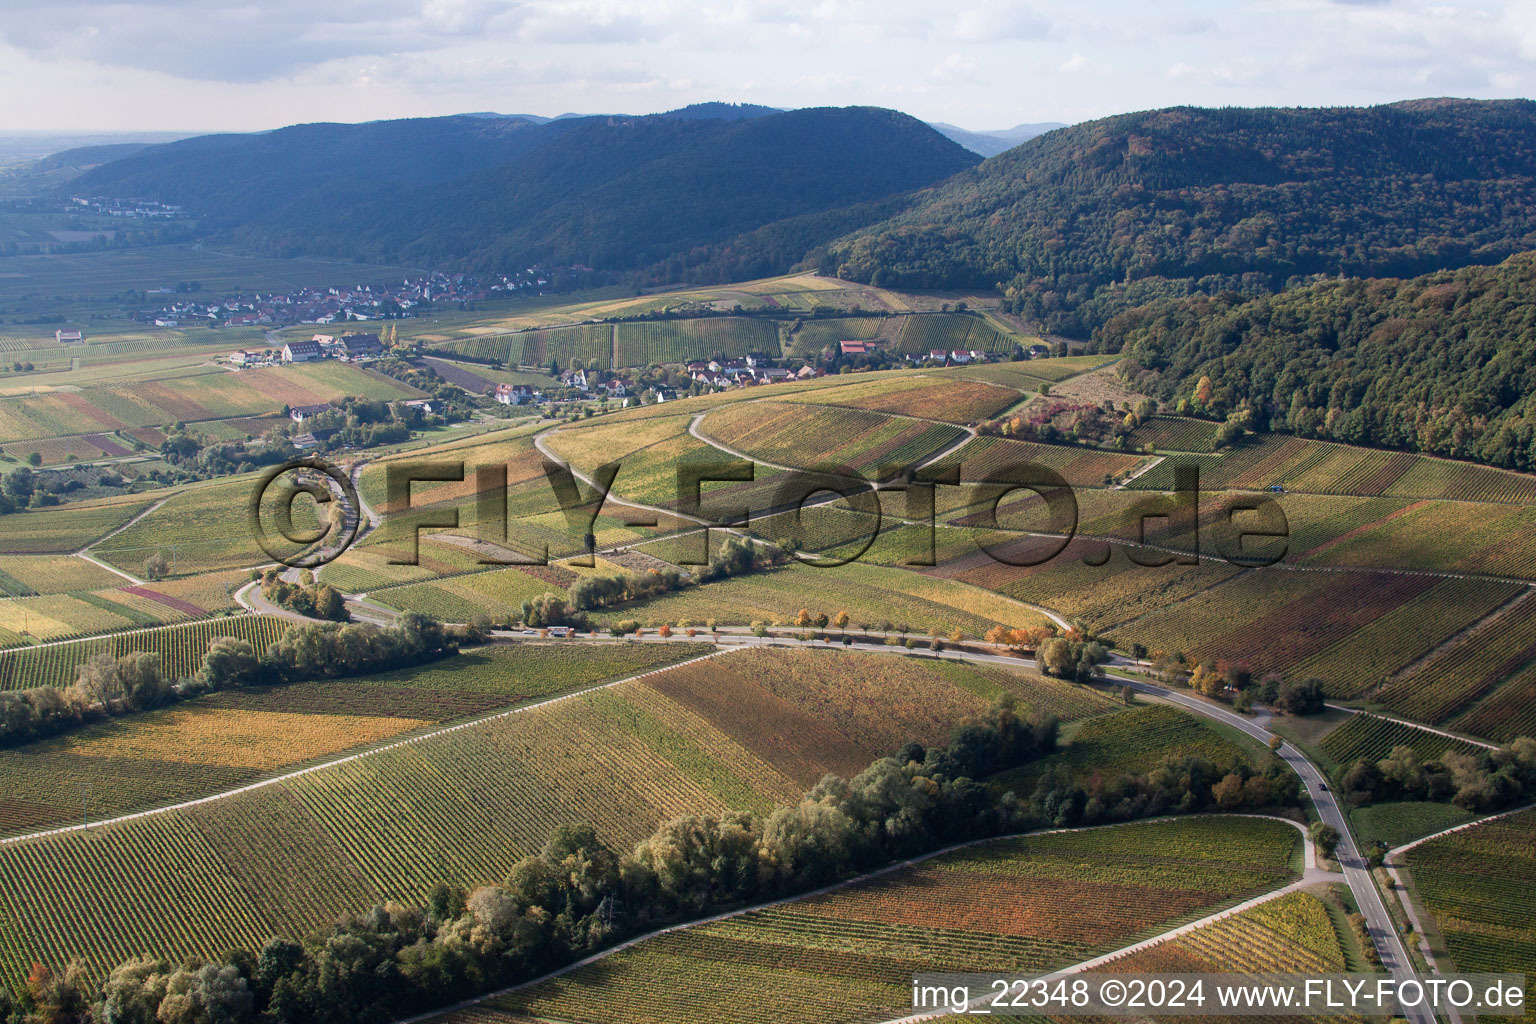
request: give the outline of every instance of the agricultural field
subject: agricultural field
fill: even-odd
[[[960,465],[962,481],[979,481],[994,478],[1010,480],[1026,467],[1044,467],[1055,472],[1073,487],[1102,487],[1107,478],[1116,478],[1133,472],[1146,462],[1146,457],[1063,445],[1053,445],[1011,440],[994,436],[980,436],[933,464],[932,472],[937,473],[956,464]]]
[[[1424,500],[1404,503],[1375,522],[1364,524],[1311,553],[1304,559],[1307,564],[1418,567],[1536,580],[1536,508],[1486,503]]]
[[[955,628],[976,639],[998,624],[1021,629],[1048,623],[1042,614],[996,594],[899,569],[857,562],[825,568],[802,564],[707,583],[599,612],[594,620],[606,623],[631,618],[645,625],[675,624],[685,618],[699,623],[713,617],[723,624],[744,625],[757,621],[789,626],[801,608],[834,617],[841,611],[850,615],[850,631],[885,622],[946,636]]]
[[[1392,713],[1503,742],[1536,732],[1530,697],[1536,677],[1536,603],[1528,593],[1523,595],[1388,681],[1372,698]]]
[[[129,522],[148,507],[152,499],[143,495],[131,494],[70,505],[12,513],[0,517],[0,554],[19,554],[69,553],[82,549]]]
[[[0,442],[33,440],[80,434],[96,434],[124,429],[255,416],[276,412],[284,405],[316,404],[351,395],[374,399],[417,397],[419,392],[372,371],[348,364],[326,362],[295,366],[265,367],[234,372],[209,366],[200,373],[178,375],[174,379],[108,383],[71,390],[0,399]]]
[[[722,655],[400,746],[217,801],[93,829],[0,845],[0,977],[14,985],[35,962],[59,963],[80,954],[98,979],[108,965],[149,950],[177,959],[259,944],[272,934],[297,935],[386,899],[420,902],[431,885],[444,880],[472,885],[503,878],[521,856],[540,847],[556,824],[588,820],[611,847],[624,850],[670,817],[793,800],[828,771],[852,773],[911,739],[929,743],[946,739],[956,723],[986,706],[984,694],[1008,685],[1008,675],[885,655],[814,651],[746,651]],[[108,932],[88,926],[104,913],[122,925]],[[124,880],[122,865],[142,863],[143,870]],[[27,895],[51,892],[46,903]]]
[[[1128,442],[1138,450],[1148,446],[1157,451],[1171,451],[1209,453],[1216,451],[1216,424],[1204,420],[1167,416],[1154,416],[1139,425],[1129,436]]]
[[[92,555],[130,574],[141,575],[146,559],[160,552],[170,564],[170,574],[178,576],[271,564],[273,558],[260,547],[249,514],[249,502],[261,476],[254,473],[196,483],[171,493],[125,529],[92,548]],[[312,528],[317,524],[315,503],[307,497],[292,503],[293,520],[297,529]],[[263,497],[275,507],[283,493],[282,487],[271,487]]]
[[[1154,564],[1168,555],[1079,539],[1063,547],[1060,539],[1025,540],[997,544],[987,541],[993,553],[974,550],[924,571],[928,574],[953,579],[1027,603],[1047,607],[1099,634],[1109,634],[1117,643],[1128,644],[1136,639],[1143,620],[1163,609],[1180,607],[1180,602],[1203,593],[1244,571],[1224,561],[1208,560],[1192,565]],[[1144,565],[1132,560],[1133,553],[1149,564]]]
[[[661,363],[678,363],[717,356],[740,357],[757,351],[776,357],[780,354],[778,325],[772,320],[743,317],[723,317],[623,323],[614,326],[613,365],[620,367],[641,367]]]
[[[997,415],[1021,400],[1021,394],[1013,389],[975,381],[952,381],[930,376],[891,376],[883,374],[873,380],[859,381],[841,387],[817,389],[789,396],[785,400],[868,410],[959,424],[973,424]]]
[[[882,330],[894,332],[893,350],[902,353],[924,354],[937,349],[966,351],[971,350],[1008,355],[1021,343],[1034,341],[999,330],[991,321],[973,313],[917,313],[901,317],[896,325],[887,324]]]
[[[86,560],[65,555],[0,555],[0,592],[9,597],[67,593],[73,591],[102,589],[121,585],[124,581],[121,577]]]
[[[759,461],[802,468],[828,463],[844,465],[854,470],[915,466],[964,438],[964,433],[957,427],[858,410],[811,407],[796,402],[753,401],[732,405],[709,413],[698,426],[702,433]]]
[[[1223,658],[1247,661],[1256,676],[1271,672],[1319,676],[1330,696],[1352,698],[1378,685],[1395,670],[1428,651],[1511,596],[1510,590],[1489,595],[1466,581],[1408,574],[1359,572],[1299,573],[1277,568],[1260,568],[1113,630],[1113,638],[1120,647],[1139,641],[1151,650],[1182,651],[1194,661]]]
[[[1477,815],[1447,803],[1423,801],[1383,802],[1351,809],[1349,816],[1363,850],[1380,844],[1390,849],[1408,842],[1476,819]]]
[[[517,619],[523,602],[548,592],[563,592],[576,578],[575,574],[556,565],[546,567],[506,568],[470,573],[432,582],[414,583],[371,590],[370,600],[404,611],[417,611],[446,622],[466,622],[483,613],[498,621]]]
[[[1036,762],[995,776],[991,784],[999,791],[1011,789],[1023,795],[1031,793],[1038,779],[1059,764],[1065,767],[1077,781],[1085,783],[1096,773],[1109,780],[1123,774],[1138,774],[1152,770],[1169,758],[1201,756],[1222,767],[1248,758],[1247,750],[1203,720],[1172,707],[1161,705],[1140,705],[1088,720],[1071,732],[1063,750]]]
[[[1536,476],[1415,454],[1385,451],[1277,435],[1257,435],[1218,454],[1174,454],[1131,485],[1144,490],[1170,490],[1177,465],[1198,466],[1202,488],[1264,490],[1274,486],[1309,493],[1513,503],[1528,503],[1536,499]]]
[[[1536,873],[1536,812],[1528,812],[1469,828],[1418,846],[1403,856],[1414,897],[1432,916],[1450,959],[1443,970],[1523,973],[1527,978],[1526,1005],[1536,993],[1536,892],[1529,882]]]
[[[0,258],[0,302],[11,304],[26,294],[101,298],[128,290],[174,285],[181,281],[198,280],[205,291],[217,294],[243,290],[282,291],[295,286],[330,286],[341,280],[379,281],[421,272],[405,268],[335,262],[313,259],[266,258],[223,254],[186,245],[163,245],[117,251]]]
[[[587,368],[611,368],[614,345],[614,329],[613,325],[593,324],[519,332],[500,338],[507,346],[503,358],[508,366],[547,366],[552,359],[563,369],[570,367],[573,360],[580,359]],[[479,351],[469,354],[481,355]]]
[[[199,668],[210,641],[217,636],[229,636],[247,640],[259,650],[279,639],[287,623],[277,618],[261,616],[237,616],[123,633],[0,653],[0,690],[16,690],[45,685],[63,688],[74,682],[77,667],[100,653],[116,657],[138,650],[160,656],[163,673],[174,679],[192,674]]]
[[[1288,894],[1219,920],[1114,962],[1115,973],[1333,973],[1349,970],[1348,945],[1354,938],[1345,939],[1328,908],[1327,897],[1309,889]],[[1292,1018],[1298,1020],[1339,1018]]]
[[[80,820],[83,785],[88,813],[97,820],[225,790],[438,723],[499,710],[639,673],[706,652],[705,645],[613,645],[572,651],[530,642],[513,647],[482,647],[433,664],[336,682],[323,681],[226,691],[170,707],[97,723],[75,732],[0,753],[0,771],[8,781],[6,797],[0,804],[0,833],[21,832]]]
[[[923,971],[1038,971],[1074,964],[1287,882],[1297,832],[1283,823],[1199,818],[991,841],[825,893],[662,935],[551,980],[438,1019],[437,1024],[496,1024],[538,1020],[578,1020],[595,1024],[652,1021],[788,1022],[823,1024],[886,1019],[911,1010],[911,975]]]
[[[1340,768],[1346,768],[1359,760],[1376,761],[1388,756],[1394,747],[1407,746],[1415,750],[1421,761],[1435,760],[1447,751],[1471,755],[1481,753],[1480,749],[1473,744],[1412,727],[1392,720],[1368,714],[1358,714],[1330,733],[1321,742],[1320,747]]]

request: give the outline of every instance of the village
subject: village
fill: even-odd
[[[288,292],[253,292],[202,299],[200,282],[192,281],[148,291],[146,301],[159,294],[176,296],[158,308],[141,310],[134,318],[163,328],[193,325],[278,327],[299,324],[329,325],[335,323],[396,320],[448,305],[456,306],[524,294],[537,294],[551,283],[551,273],[539,267],[531,267],[518,274],[501,274],[487,284],[469,274],[436,272],[385,283],[298,288]]]

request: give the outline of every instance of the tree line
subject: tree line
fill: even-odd
[[[0,693],[0,748],[19,745],[68,731],[95,720],[140,711],[226,689],[256,684],[284,684],[319,678],[339,678],[412,665],[457,653],[458,634],[420,613],[407,613],[387,628],[365,623],[304,623],[289,629],[259,655],[248,641],[226,636],[214,636],[196,673],[174,681],[165,677],[158,656],[147,652],[131,652],[117,657],[100,653],[77,667],[76,681],[62,690],[50,685]]]

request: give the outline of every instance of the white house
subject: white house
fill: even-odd
[[[300,341],[289,342],[285,344],[282,351],[284,360],[291,363],[315,361],[322,359],[322,352],[319,343],[312,341]]]

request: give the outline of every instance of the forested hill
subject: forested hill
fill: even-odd
[[[1413,278],[1331,281],[1245,302],[1235,295],[1162,300],[1118,316],[1102,330],[1103,343],[1123,349],[1122,375],[1166,400],[1183,402],[1196,414],[1225,417],[1248,402],[1258,423],[1308,436],[1360,444],[1407,448],[1536,471],[1536,252],[1489,267],[1476,266]]]
[[[1002,285],[1013,307],[1066,334],[1085,335],[1120,310],[1163,296],[1228,289],[1278,290],[1294,277],[1321,274],[1404,276],[1475,263],[1491,263],[1536,245],[1536,102],[1422,100],[1369,108],[1295,109],[1167,109],[1111,117],[1050,132],[958,175],[888,220],[835,242],[820,267],[850,278],[909,287]]]
[[[772,249],[783,270],[811,247],[890,212],[884,206],[823,221],[819,216],[928,186],[976,163],[979,158],[913,118],[890,110],[857,107],[809,109],[777,113],[729,108],[721,118],[704,108],[686,116],[571,118],[535,124],[525,120],[461,117],[355,125],[300,126],[261,136],[212,137],[157,147],[90,172],[71,186],[75,191],[152,198],[187,204],[206,230],[285,256],[308,253],[489,271],[529,266],[582,264],[602,270],[633,271],[788,220],[793,222]]]

